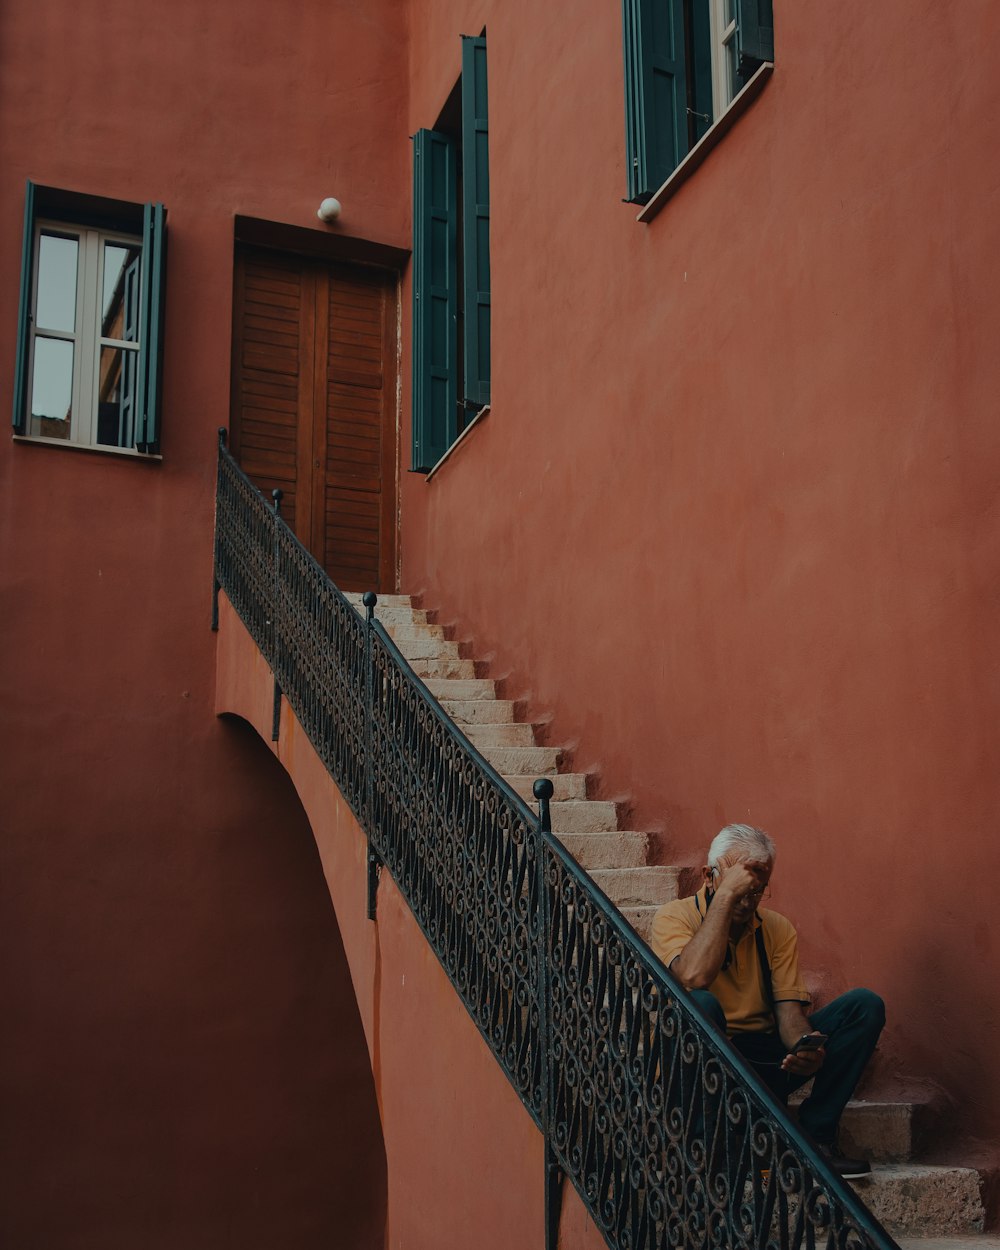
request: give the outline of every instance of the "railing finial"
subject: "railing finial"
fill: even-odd
[[[375,609],[378,599],[377,594],[373,591],[368,591],[363,594],[362,602],[366,609],[366,619],[370,622],[373,618]]]
[[[228,432],[226,426],[219,426],[217,431],[218,439],[220,448],[225,448],[227,442]]]
[[[280,515],[280,507],[284,492],[279,488],[274,488],[271,493],[273,502],[273,507],[275,515]]]
[[[536,780],[532,787],[534,796],[538,802],[541,829],[543,833],[551,833],[551,820],[549,803],[554,793],[554,785],[550,779],[544,777]]]

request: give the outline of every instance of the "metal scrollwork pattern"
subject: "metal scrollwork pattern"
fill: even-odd
[[[486,764],[443,716],[392,645],[379,631],[372,635],[372,840],[473,1018],[529,1111],[539,1119],[542,1101],[539,1046],[537,852],[533,815],[511,790],[485,772]]]
[[[529,1112],[546,1135],[546,1178],[559,1168],[571,1180],[613,1250],[818,1250],[892,1250],[896,1245],[843,1182],[834,1176],[752,1071],[711,1027],[585,872],[445,716],[378,623],[362,619],[220,444],[214,575],[270,665],[278,686],[369,838],[369,907],[373,902],[379,862],[388,869],[474,1020]]]
[[[841,1181],[808,1161],[801,1140],[733,1050],[707,1024],[578,866],[552,842],[546,844],[544,870],[548,919],[548,1120],[551,1146],[558,1162],[585,1200],[609,1245],[626,1250],[681,1247],[786,1250],[894,1245]]]

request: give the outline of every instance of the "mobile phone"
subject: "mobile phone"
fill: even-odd
[[[829,1035],[821,1034],[805,1034],[795,1043],[791,1050],[792,1055],[805,1051],[814,1051],[823,1048],[829,1039]]]

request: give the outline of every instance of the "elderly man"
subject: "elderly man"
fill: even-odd
[[[815,1076],[812,1092],[801,1106],[800,1124],[816,1143],[832,1168],[847,1179],[869,1173],[869,1161],[844,1157],[835,1146],[839,1119],[874,1049],[886,1018],[881,998],[865,989],[854,989],[808,1016],[809,997],[799,975],[796,932],[787,918],[758,906],[767,896],[777,851],[767,833],[747,825],[727,825],[710,844],[702,888],[694,896],[665,904],[654,916],[651,948],[691,994],[703,1012],[724,1033],[781,1100]]]

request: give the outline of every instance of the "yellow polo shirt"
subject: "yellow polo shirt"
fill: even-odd
[[[708,989],[717,998],[725,1013],[728,1033],[771,1031],[776,1027],[764,988],[762,969],[756,947],[755,930],[763,925],[764,944],[770,966],[774,1001],[810,1002],[799,972],[796,933],[790,922],[778,913],[759,908],[737,943],[729,942],[729,967],[719,973]],[[670,902],[659,908],[653,919],[651,948],[668,968],[700,928],[707,910],[707,886],[695,895]]]

